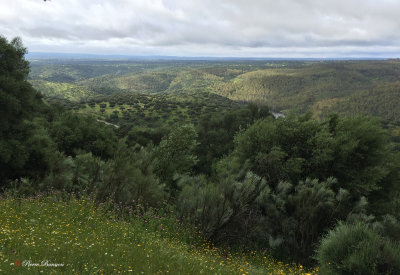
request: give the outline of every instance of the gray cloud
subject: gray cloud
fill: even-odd
[[[394,0],[244,0],[102,0],[91,1],[77,0],[53,0],[45,2],[41,0],[0,0],[0,33],[9,38],[20,35],[30,51],[46,51],[136,54],[251,56],[324,57],[385,55],[395,57],[400,56],[400,20],[398,14],[400,7],[400,1]]]

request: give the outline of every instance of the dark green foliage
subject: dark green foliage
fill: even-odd
[[[238,110],[231,111],[221,115],[213,115],[209,114],[202,117],[197,128],[199,135],[199,145],[197,148],[197,154],[199,158],[199,162],[196,166],[196,172],[199,173],[211,174],[212,166],[222,157],[228,154],[233,150],[234,144],[234,137],[240,129],[245,129],[252,124],[258,119],[265,118],[272,115],[269,111],[268,107],[264,106],[260,107],[254,104],[249,104],[246,108],[242,108]]]
[[[26,48],[23,47],[22,42],[20,38],[14,38],[10,43],[3,37],[0,38],[1,44],[1,65],[0,70],[2,77],[7,78],[13,78],[16,80],[26,80],[29,72],[29,63],[23,58],[26,52]]]
[[[29,64],[24,58],[26,51],[22,44],[21,40],[18,38],[13,39],[10,43],[4,38],[0,36],[0,118],[0,122],[2,126],[1,132],[7,132],[17,123],[21,123],[23,119],[29,118],[40,110],[42,104],[41,100],[41,96],[27,81],[29,70]]]
[[[54,158],[54,162],[52,168],[47,176],[38,187],[42,191],[46,191],[50,189],[61,190],[70,193],[84,192],[91,193],[95,191],[104,180],[104,171],[106,163],[98,157],[93,156],[92,153],[83,153],[77,154],[74,158],[70,156],[66,156],[62,153],[58,153],[56,158]]]
[[[58,154],[48,175],[39,186],[39,190],[46,191],[50,189],[61,190],[67,192],[85,192],[89,194],[94,194],[99,201],[103,201],[111,200],[126,205],[135,205],[139,201],[146,205],[151,205],[155,206],[164,197],[163,186],[158,180],[153,172],[153,156],[148,150],[143,148],[138,150],[128,148],[123,140],[120,140],[112,158],[106,161],[102,160],[91,153],[85,153],[77,154],[74,158],[70,156],[67,157],[62,154]]]
[[[29,63],[23,58],[26,51],[19,38],[13,39],[10,43],[4,38],[0,36],[0,147],[0,188],[9,180],[21,177],[27,177],[41,178],[48,168],[53,144],[49,138],[46,130],[42,128],[42,122],[38,120],[32,121],[44,108],[40,94],[34,90],[27,80],[29,69]]]
[[[197,134],[193,125],[189,124],[175,127],[167,136],[163,138],[159,145],[154,149],[156,158],[155,163],[155,172],[162,182],[166,183],[169,191],[174,192],[177,186],[174,178],[176,174],[185,174],[190,173],[193,167],[197,162],[197,158],[194,154],[197,144]]]
[[[367,225],[360,223],[352,225],[340,224],[323,239],[317,253],[317,258],[319,265],[321,274],[396,274],[400,274],[400,248],[399,244],[392,243],[372,230]]]
[[[178,210],[180,217],[198,225],[203,233],[208,237],[219,243],[239,243],[246,246],[252,246],[249,242],[253,239],[266,237],[264,229],[262,225],[263,218],[260,214],[259,210],[259,205],[267,189],[265,181],[259,177],[249,172],[243,181],[236,181],[231,177],[225,179],[218,183],[209,183],[202,177],[184,177],[180,179],[179,184],[183,188],[177,202]]]
[[[270,250],[279,255],[290,255],[291,259],[300,260],[305,264],[313,253],[315,246],[322,235],[326,232],[340,219],[345,219],[350,214],[354,214],[365,211],[364,198],[359,202],[353,200],[348,191],[341,189],[336,192],[332,188],[335,183],[335,179],[329,179],[323,182],[308,179],[295,185],[285,182],[280,182],[275,190],[270,188],[264,180],[249,171],[243,180],[237,180],[232,176],[221,171],[217,183],[208,182],[202,177],[184,177],[180,179],[179,184],[182,188],[177,204],[180,217],[198,225],[205,235],[218,244],[239,246],[247,248],[256,247]]]
[[[113,154],[115,150],[117,142],[117,139],[112,129],[101,123],[97,122],[94,118],[81,116],[67,112],[66,112],[59,115],[50,126],[50,134],[57,144],[59,151],[63,152],[67,155],[74,156],[78,150],[83,150],[87,152],[91,152],[93,155],[101,157],[105,159],[110,158]]]
[[[276,186],[279,181],[285,180],[293,183],[303,180],[307,177],[323,180],[334,176],[338,181],[334,188],[344,188],[350,191],[355,196],[365,195],[366,196],[379,189],[385,188],[388,178],[394,171],[398,171],[399,163],[389,163],[393,155],[388,145],[387,134],[380,126],[378,121],[362,117],[339,119],[335,116],[321,122],[311,119],[309,116],[291,117],[276,120],[268,119],[257,122],[246,131],[239,134],[236,138],[235,156],[241,164],[248,160],[250,170],[267,179],[270,185]]]
[[[28,137],[24,140],[25,149],[29,154],[24,167],[25,172],[23,177],[27,177],[35,179],[39,179],[43,178],[52,166],[55,156],[56,146],[54,142],[48,133],[48,130],[40,124],[40,121],[34,120],[34,121],[25,123],[24,127],[31,129]]]
[[[372,192],[383,188],[391,169],[391,164],[389,161],[393,153],[388,146],[387,132],[382,129],[378,121],[364,117],[357,117],[340,120],[332,133],[334,140],[334,156],[330,169],[333,174],[338,180],[340,185],[355,194],[359,194],[368,195]]]
[[[268,232],[268,246],[279,254],[288,255],[292,258],[307,263],[307,258],[313,254],[314,248],[320,237],[340,219],[345,219],[350,214],[358,213],[365,210],[363,203],[364,199],[363,197],[359,203],[354,201],[347,190],[341,189],[335,192],[333,188],[336,181],[331,178],[323,182],[308,179],[297,184],[293,185],[287,182],[280,182],[274,190],[270,190],[264,197],[260,206],[263,214],[265,232]]]
[[[38,180],[43,178],[51,167],[54,159],[56,147],[53,141],[39,119],[34,121],[25,121],[16,127],[13,127],[13,134],[8,136],[6,140],[1,140],[0,142],[2,149],[2,161],[0,169],[1,180],[5,182],[9,179],[10,180],[25,177]]]
[[[136,144],[138,144],[141,146],[146,146],[150,143],[154,145],[158,145],[161,141],[163,136],[167,135],[167,129],[163,128],[140,128],[136,127],[129,131],[129,132],[127,136],[127,141],[128,145],[132,146]]]
[[[97,198],[103,201],[111,199],[116,202],[126,205],[133,205],[139,200],[145,204],[154,206],[159,201],[163,199],[163,187],[156,178],[153,172],[153,158],[150,152],[142,148],[137,152],[127,147],[123,140],[119,142],[118,147],[112,159],[107,162],[104,167],[103,177],[101,182],[96,188]]]
[[[380,221],[373,224],[377,231],[382,235],[387,237],[394,241],[399,243],[400,241],[400,226],[399,217],[398,217],[388,214],[387,214],[382,217]],[[397,210],[396,214],[398,215],[399,212]],[[394,209],[395,211],[398,209]],[[395,204],[394,202],[393,205]]]
[[[79,185],[79,182],[74,180],[75,176],[75,170],[78,168],[74,160],[71,156],[66,157],[63,153],[58,152],[53,160],[52,166],[45,179],[42,180],[38,186],[37,191],[45,192],[51,190],[58,190],[66,192],[78,192],[86,189],[86,185]]]
[[[183,190],[178,203],[182,216],[198,224],[214,241],[232,245],[255,246],[272,249],[277,254],[289,256],[305,263],[312,253],[321,236],[340,220],[353,219],[358,216],[365,217],[372,213],[379,215],[382,211],[379,206],[384,205],[377,198],[388,197],[398,186],[391,185],[399,180],[398,173],[400,165],[388,141],[386,134],[375,120],[359,117],[342,119],[335,115],[321,122],[312,119],[309,114],[300,117],[290,116],[285,119],[277,119],[269,118],[257,121],[246,130],[241,131],[236,137],[234,151],[216,165],[216,171],[211,181],[206,181],[202,178],[180,181]],[[261,189],[255,189],[257,193],[250,205],[237,207],[245,212],[234,212],[234,205],[247,197],[243,193],[237,197],[228,195],[239,191],[235,189],[238,183],[248,181],[247,171],[252,171],[266,181]],[[380,196],[375,195],[379,189]]]
[[[292,182],[296,182],[308,176],[313,176],[308,173],[312,170],[307,168],[307,166],[312,167],[314,163],[306,162],[306,160],[312,161],[313,151],[320,149],[316,147],[318,140],[313,140],[319,129],[319,124],[315,121],[306,119],[303,123],[302,118],[291,117],[285,120],[281,119],[276,121],[272,118],[258,121],[246,131],[239,133],[235,139],[235,154],[239,162],[243,163],[248,160],[250,165],[249,168],[259,175],[267,179],[270,185],[275,185],[282,180],[288,180]],[[325,143],[329,143],[329,139],[325,139]]]

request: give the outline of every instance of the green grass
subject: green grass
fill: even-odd
[[[146,274],[306,274],[301,265],[285,264],[274,261],[266,255],[256,252],[232,256],[229,251],[222,251],[206,242],[202,242],[200,236],[183,227],[169,214],[161,210],[144,212],[126,208],[126,218],[117,218],[114,211],[109,211],[87,198],[63,200],[52,196],[20,199],[12,198],[0,198],[0,273],[9,274],[116,274],[121,273]],[[27,266],[46,262],[50,265],[58,264],[63,266]]]

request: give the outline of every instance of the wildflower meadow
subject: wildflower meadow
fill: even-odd
[[[233,254],[228,250],[221,249],[206,241],[192,228],[186,227],[178,222],[174,216],[163,208],[158,209],[130,208],[113,207],[110,211],[110,205],[96,203],[89,197],[64,199],[56,196],[38,196],[34,198],[22,198],[4,197],[0,199],[1,212],[0,217],[0,273],[9,274],[123,274],[127,273],[140,274],[316,274],[318,269],[307,271],[301,265],[287,264],[275,261],[265,254],[254,251],[247,253]]]

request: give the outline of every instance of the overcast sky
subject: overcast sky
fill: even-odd
[[[0,0],[0,34],[10,39],[19,35],[30,52],[51,52],[150,55],[259,57],[400,57],[400,0],[49,0]]]

